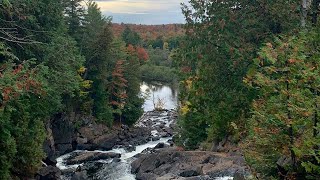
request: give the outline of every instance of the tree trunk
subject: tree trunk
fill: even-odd
[[[287,98],[287,103],[286,101],[287,107],[287,117],[290,123],[289,126],[288,133],[290,140],[290,149],[292,164],[293,171],[296,172],[297,170],[297,165],[295,152],[293,151],[294,143],[294,139],[293,124],[293,120],[289,106],[290,100],[290,94],[289,75],[290,71],[288,69],[287,74],[286,82]],[[289,67],[289,65],[290,64],[286,63],[286,66]]]
[[[319,8],[318,9],[320,0],[313,0],[312,3],[312,25],[315,26],[317,25],[317,21]]]
[[[318,111],[317,113],[318,109],[318,106],[316,98],[317,98],[318,94],[317,90],[314,90],[315,101],[315,105],[314,120],[314,128],[313,135],[315,138],[318,134],[318,130],[316,129],[318,122]]]
[[[306,27],[307,11],[307,0],[302,0],[301,9],[301,27],[304,28]]]

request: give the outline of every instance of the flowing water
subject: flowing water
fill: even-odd
[[[131,174],[131,162],[135,159],[134,156],[140,153],[144,150],[150,148],[154,148],[159,142],[166,143],[171,137],[167,138],[162,138],[157,141],[151,141],[145,144],[137,146],[136,147],[135,151],[129,152],[122,148],[116,148],[109,151],[93,151],[98,152],[106,153],[111,152],[120,153],[121,155],[120,161],[117,162],[112,160],[101,160],[97,162],[103,163],[103,167],[95,175],[95,179],[125,180],[135,180],[136,178],[134,174]],[[177,88],[171,87],[167,85],[152,84],[144,82],[141,85],[141,92],[145,98],[145,102],[143,106],[145,112],[154,110],[154,103],[160,100],[164,102],[163,107],[165,109],[175,109],[177,106],[178,99],[177,101],[178,93]],[[80,166],[84,164],[70,165],[65,164],[66,159],[76,153],[81,152],[90,152],[88,151],[82,151],[78,150],[57,158],[57,167],[62,170],[66,171],[75,170]],[[227,180],[234,179],[231,177],[223,177],[221,178],[217,178],[217,180]],[[68,180],[72,178],[69,176],[63,176],[62,180]],[[169,127],[171,121],[167,121],[165,126]],[[157,133],[155,130],[150,133],[155,136]],[[159,121],[159,118],[153,119]],[[140,126],[140,123],[137,123],[137,126]]]

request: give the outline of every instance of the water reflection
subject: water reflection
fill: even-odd
[[[177,88],[172,86],[153,83],[142,82],[140,87],[141,91],[141,92],[145,97],[145,102],[143,106],[145,112],[146,111],[150,111],[154,109],[154,103],[156,103],[159,99],[163,100],[165,109],[174,109],[177,107],[178,99],[177,101],[178,96],[178,92]]]

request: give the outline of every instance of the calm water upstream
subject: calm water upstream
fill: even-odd
[[[146,96],[145,102],[143,106],[145,112],[148,111],[152,111],[154,108],[154,103],[158,102],[160,100],[159,99],[164,102],[164,108],[167,109],[174,109],[177,107],[178,101],[178,90],[175,86],[164,85],[153,83],[142,82],[140,87],[142,95]]]

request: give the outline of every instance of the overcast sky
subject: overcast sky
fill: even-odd
[[[184,23],[184,18],[181,12],[181,7],[180,3],[189,1],[187,0],[96,0],[104,15],[113,17],[113,22],[117,23],[121,23],[121,22],[125,23],[146,24],[159,24],[180,23]]]

